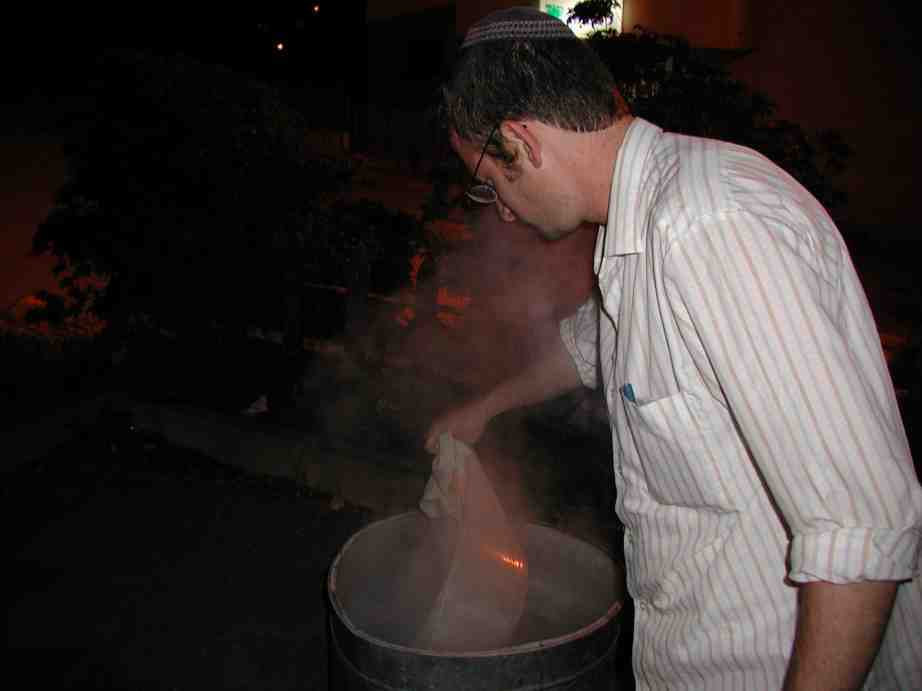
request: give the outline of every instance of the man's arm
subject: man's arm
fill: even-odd
[[[439,436],[446,431],[456,438],[470,444],[477,443],[487,424],[493,417],[512,409],[541,402],[579,387],[581,382],[578,372],[562,341],[558,338],[548,345],[538,360],[517,375],[501,383],[485,394],[447,412],[435,420],[427,433],[425,443],[426,449],[433,453],[437,452]]]
[[[874,581],[844,584],[836,584],[825,582],[812,582],[801,585],[798,596],[797,627],[793,651],[785,682],[784,691],[795,691],[829,689],[842,690],[860,689],[878,651],[894,601],[897,586],[895,582]]]
[[[673,251],[671,298],[691,340],[699,337],[707,357],[700,366],[713,368],[745,443],[789,532],[788,577],[799,585],[796,631],[785,684],[787,690],[860,688],[877,654],[892,609],[897,582],[914,576],[922,495],[914,474],[872,317],[860,292],[860,282],[847,263],[834,288],[818,279],[817,266],[828,268],[822,256],[807,251],[809,243],[786,240],[770,219],[742,212],[686,235]]]

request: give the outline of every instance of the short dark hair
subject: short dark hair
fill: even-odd
[[[442,113],[446,126],[464,140],[482,144],[495,126],[503,120],[532,119],[563,129],[582,132],[601,130],[611,125],[620,115],[616,95],[616,84],[609,70],[586,42],[572,38],[511,38],[477,43],[462,49],[450,80],[443,86]],[[498,142],[498,148],[490,152],[508,163],[512,158]],[[502,142],[498,133],[493,139]]]

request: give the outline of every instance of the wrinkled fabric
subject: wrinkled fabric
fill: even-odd
[[[451,539],[453,551],[445,578],[437,597],[414,643],[416,647],[433,650],[461,652],[503,647],[511,640],[524,610],[528,587],[527,561],[516,529],[510,522],[475,452],[470,447],[446,433],[441,435],[431,475],[420,501],[420,509],[434,521],[449,521],[456,524],[456,531],[441,531],[445,541]],[[446,545],[444,541],[431,547],[440,554]]]
[[[561,325],[561,335],[585,383],[604,387],[612,424],[618,513],[624,524],[629,589],[635,600],[634,666],[639,689],[780,688],[792,647],[796,614],[796,584],[819,580],[842,583],[870,580],[904,581],[867,688],[922,688],[922,638],[915,633],[922,615],[919,563],[922,496],[871,311],[840,234],[818,202],[792,178],[757,153],[735,145],[666,133],[639,118],[629,127],[613,176],[608,224],[600,229],[595,258],[602,304],[587,304]]]

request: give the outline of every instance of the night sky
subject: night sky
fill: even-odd
[[[13,8],[6,29],[5,44],[17,68],[10,75],[20,86],[34,84],[36,79],[74,68],[82,59],[108,47],[138,48],[166,54],[183,53],[205,62],[221,64],[255,72],[268,77],[303,77],[313,68],[312,79],[334,78],[364,62],[365,0],[331,0],[311,3],[282,1],[245,4],[168,0],[159,3],[139,4],[84,3],[46,9]],[[282,52],[276,48],[280,42],[286,47]],[[350,35],[356,40],[344,42]]]

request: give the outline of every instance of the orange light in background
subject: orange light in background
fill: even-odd
[[[416,315],[414,308],[411,306],[405,306],[397,313],[396,320],[400,326],[405,328],[410,326],[411,322],[415,319]]]
[[[284,50],[284,44],[280,42],[276,44],[276,50],[280,52]]]
[[[320,10],[320,6],[319,4],[315,4],[312,8],[314,13],[318,13]]]
[[[459,311],[463,311],[469,306],[473,299],[471,296],[459,293],[455,293],[446,287],[438,287],[436,301],[438,306],[445,307],[451,307]]]

